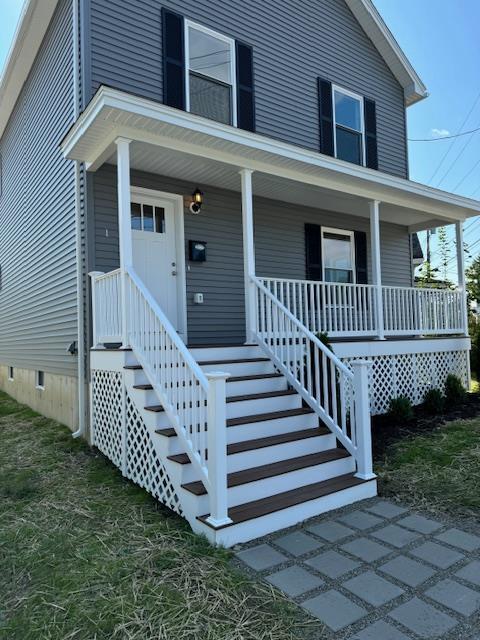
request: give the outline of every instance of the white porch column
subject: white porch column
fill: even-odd
[[[243,169],[240,171],[241,179],[242,201],[243,252],[244,254],[244,278],[245,300],[246,328],[246,342],[253,342],[256,326],[256,315],[255,288],[249,277],[255,275],[255,260],[254,237],[253,214],[253,200],[252,177],[253,171],[248,169]]]
[[[121,280],[122,336],[122,347],[126,349],[129,345],[128,334],[128,311],[126,301],[126,277],[125,273],[126,269],[132,266],[133,260],[131,224],[130,162],[130,140],[123,138],[117,138],[115,142],[117,149],[117,183],[118,205],[119,243],[120,267],[122,271]]]
[[[370,241],[371,251],[372,273],[373,284],[376,286],[375,293],[376,305],[376,322],[377,338],[381,340],[385,339],[384,334],[384,323],[383,304],[382,287],[381,268],[380,245],[379,212],[380,201],[374,200],[369,203],[370,209]]]
[[[462,293],[462,322],[464,335],[468,336],[468,318],[467,297],[465,273],[464,245],[463,236],[463,222],[459,221],[455,222],[456,232],[456,251],[457,263],[458,283],[459,289]]]

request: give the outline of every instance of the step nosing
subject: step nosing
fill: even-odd
[[[232,364],[250,363],[261,362],[269,362],[270,360],[269,358],[257,357],[256,358],[234,359],[226,359],[201,361],[197,361],[199,366],[211,365]]]
[[[281,411],[261,413],[262,414],[254,414],[247,416],[232,418],[227,418],[227,427],[238,426],[258,422],[274,420],[310,414],[314,413],[311,408],[303,408],[292,409],[288,409]]]
[[[331,449],[325,451],[280,461],[228,474],[227,479],[227,484],[228,488],[232,488],[252,483],[258,481],[265,480],[297,471],[351,457],[349,453],[341,449]],[[196,495],[202,495],[206,494],[206,490],[201,480],[187,483],[180,485],[186,490]]]
[[[258,374],[241,376],[232,376],[225,381],[228,383],[235,382],[239,382],[253,380],[257,380],[277,378],[282,378],[284,374],[278,373],[266,373],[262,374]]]
[[[288,396],[293,395],[298,395],[298,392],[293,389],[287,389],[287,390],[264,392],[252,394],[247,394],[235,396],[228,396],[226,400],[227,403],[238,402],[253,400],[257,400]]]
[[[365,484],[369,482],[355,477],[354,473],[350,473],[309,485],[306,485],[277,494],[229,508],[228,515],[232,519],[231,523],[218,527],[214,527],[207,522],[208,514],[197,516],[198,520],[210,527],[217,530],[230,527],[274,513],[339,492]]]

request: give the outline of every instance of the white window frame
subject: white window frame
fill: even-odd
[[[231,86],[231,105],[232,121],[231,125],[237,127],[237,102],[236,98],[237,94],[236,77],[236,53],[235,40],[231,38],[197,23],[186,19],[184,22],[184,38],[185,60],[185,89],[186,111],[190,113],[190,90],[189,37],[189,29],[193,28],[203,32],[228,44],[231,50],[231,59],[230,63],[231,69],[231,77],[232,81]],[[216,81],[213,77],[211,81]],[[209,77],[206,73],[205,77]]]
[[[362,152],[361,154],[362,164],[359,166],[366,166],[366,155],[365,132],[364,105],[364,98],[359,94],[353,92],[340,86],[332,84],[332,103],[334,143],[334,155],[337,159],[337,142],[336,138],[337,132],[335,101],[335,93],[336,91],[352,98],[358,101],[360,105],[360,111],[361,131],[347,127],[344,125],[338,125],[345,129],[361,135]]]
[[[322,281],[326,283],[325,274],[325,242],[324,233],[330,233],[338,235],[343,235],[350,238],[351,263],[352,265],[352,283],[330,283],[333,284],[356,284],[356,272],[355,249],[355,244],[354,231],[348,230],[321,226],[321,247],[322,269]]]
[[[43,391],[45,390],[45,371],[41,370],[37,370],[36,373],[36,389]],[[40,384],[40,373],[44,374],[43,375],[43,384],[44,385]]]

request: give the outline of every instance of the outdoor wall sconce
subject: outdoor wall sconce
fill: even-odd
[[[189,209],[192,214],[198,214],[201,212],[201,208],[203,203],[203,194],[197,186],[192,195],[192,200]]]

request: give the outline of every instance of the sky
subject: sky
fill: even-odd
[[[408,135],[409,140],[440,138],[480,128],[480,39],[478,32],[480,21],[480,2],[476,0],[372,0],[429,91],[430,97],[407,109]],[[460,137],[427,142],[409,142],[409,179],[480,200],[480,131]],[[5,62],[24,0],[0,0],[0,69]],[[465,238],[473,257],[480,253],[480,219],[473,219],[465,224]],[[455,262],[454,231],[451,227],[447,229],[451,253],[449,278],[456,278]],[[438,260],[436,249],[437,235],[432,237],[432,262],[435,267]],[[425,246],[425,233],[420,239]]]

